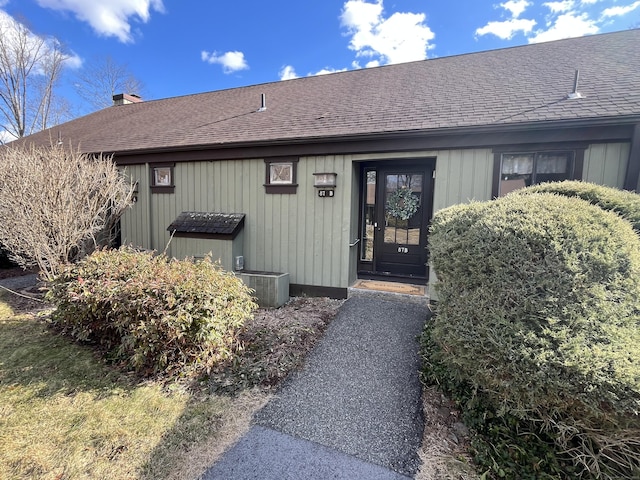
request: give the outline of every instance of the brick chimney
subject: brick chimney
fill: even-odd
[[[117,106],[135,103],[139,103],[143,101],[139,95],[135,94],[128,94],[123,93],[119,94],[113,95],[113,106]]]

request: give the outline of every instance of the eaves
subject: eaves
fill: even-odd
[[[353,135],[317,136],[275,139],[251,142],[210,143],[195,145],[110,152],[118,164],[125,165],[168,161],[177,162],[268,158],[294,155],[298,156],[342,154],[355,154],[446,149],[491,148],[501,145],[556,143],[573,141],[598,142],[631,141],[635,126],[640,123],[640,115],[625,116],[502,124],[377,132]]]

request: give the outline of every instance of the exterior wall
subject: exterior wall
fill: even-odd
[[[434,203],[434,213],[439,210],[458,203],[466,203],[470,200],[484,201],[491,199],[493,162],[493,155],[490,149],[480,150],[449,151],[449,157],[439,156],[436,165],[437,172]],[[623,189],[625,175],[629,157],[630,143],[592,144],[585,152],[583,172],[583,180],[594,183]],[[432,300],[438,300],[433,286],[437,279],[434,271],[430,267],[429,286],[429,295]]]
[[[352,172],[351,189],[352,193],[351,198],[350,237],[351,240],[349,252],[349,267],[348,286],[353,285],[357,279],[358,253],[360,244],[353,245],[360,236],[359,231],[360,201],[359,194],[359,171],[358,164],[354,162],[351,164]]]
[[[150,175],[146,165],[134,165],[124,168],[125,173],[134,181],[138,181],[138,189],[137,200],[132,209],[126,212],[121,219],[121,235],[123,244],[130,244],[151,249],[156,248],[151,246],[150,231],[151,220],[150,211],[151,205],[149,181]]]
[[[357,249],[348,246],[358,238],[359,204],[359,163],[397,159],[437,158],[433,213],[455,204],[491,200],[493,165],[493,154],[490,148],[390,153],[300,157],[297,168],[298,190],[294,195],[266,194],[264,189],[265,165],[263,159],[177,163],[174,169],[175,189],[174,194],[151,194],[149,186],[149,166],[137,165],[126,167],[130,177],[139,182],[138,202],[122,219],[123,242],[162,251],[169,241],[168,225],[183,211],[203,211],[246,214],[242,240],[223,244],[218,240],[173,239],[166,253],[179,258],[186,256],[202,256],[211,251],[215,258],[231,257],[222,264],[241,254],[245,256],[245,268],[251,270],[289,273],[291,284],[346,288],[357,279]],[[592,144],[585,152],[583,180],[622,188],[630,147],[629,143]],[[313,172],[337,172],[338,184],[333,198],[319,198],[313,184]],[[431,271],[431,282],[436,278]]]
[[[458,149],[456,150],[440,150],[413,152],[388,153],[376,155],[353,155],[352,160],[356,162],[380,160],[403,159],[436,158],[434,201],[433,213],[452,205],[467,202],[471,200],[482,201],[491,199],[492,184],[493,154],[491,149]]]
[[[606,144],[596,144],[592,145],[585,151],[583,175],[583,180],[589,182],[622,189],[624,185],[625,175],[628,163],[630,150],[630,143],[608,143]]]
[[[408,158],[406,159],[432,158],[436,159],[433,206],[433,213],[450,206],[472,200],[481,201],[490,200],[492,189],[493,154],[491,149],[460,149],[456,150],[442,150],[394,153],[375,155],[352,155],[352,161],[368,161],[397,159]],[[430,267],[429,278],[430,296],[435,297],[432,286],[436,279],[434,270]],[[356,215],[356,225],[358,220]]]
[[[233,270],[235,256],[243,255],[244,239],[243,231],[234,239],[207,239],[180,237],[175,237],[170,241],[171,256],[182,259],[187,257],[202,258],[210,253],[213,261],[220,261],[221,266],[228,271]]]
[[[166,228],[182,211],[201,211],[229,213],[245,213],[243,252],[245,259],[245,269],[251,270],[289,273],[291,284],[297,284],[345,288],[349,285],[349,244],[352,240],[352,163],[346,156],[301,157],[297,167],[297,194],[265,194],[265,166],[263,159],[177,163],[174,168],[175,193],[169,194],[150,193],[148,166],[126,167],[132,179],[139,181],[138,203],[123,217],[123,242],[163,251],[169,240],[170,235]],[[337,172],[337,186],[334,198],[319,198],[313,183],[313,173]],[[201,244],[193,241],[187,248],[173,239],[167,250],[169,256],[202,256],[212,250],[213,243]],[[212,251],[214,258],[228,253]]]
[[[434,214],[440,210],[456,204],[467,203],[472,200],[479,201],[491,200],[492,186],[493,154],[490,148],[469,150],[453,150],[438,152],[436,164],[436,176],[434,198]]]

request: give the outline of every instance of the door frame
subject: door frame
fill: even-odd
[[[427,283],[429,274],[428,261],[428,229],[433,213],[436,157],[429,158],[392,160],[388,161],[364,162],[360,164],[359,175],[360,188],[358,192],[359,198],[359,206],[358,235],[362,241],[359,242],[357,266],[358,278],[381,279],[389,281]],[[381,255],[377,254],[378,247],[381,243],[380,235],[384,235],[384,228],[374,232],[374,248],[372,260],[363,260],[363,250],[367,247],[364,236],[365,208],[365,199],[367,188],[366,171],[376,171],[375,212],[374,216],[378,221],[384,217],[384,207],[382,203],[385,188],[382,179],[385,173],[400,173],[404,170],[423,173],[423,199],[419,246],[423,246],[423,251],[414,265],[421,268],[413,269],[413,273],[406,273],[389,271],[380,265],[385,265],[380,259]]]

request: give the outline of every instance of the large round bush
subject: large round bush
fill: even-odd
[[[586,472],[610,472],[611,478],[632,478],[640,473],[640,241],[628,222],[617,215],[578,199],[549,194],[509,195],[492,202],[456,206],[438,213],[434,218],[430,239],[431,256],[439,281],[436,285],[439,300],[431,337],[438,347],[440,361],[460,379],[481,390],[504,412],[538,424],[550,432],[561,450],[567,451]]]
[[[52,316],[53,324],[77,340],[96,344],[111,360],[128,366],[143,375],[180,375],[200,373],[209,370],[218,363],[229,358],[237,341],[237,334],[245,321],[257,307],[248,288],[232,273],[223,271],[219,266],[208,259],[199,261],[167,259],[164,255],[156,255],[151,252],[139,252],[127,247],[116,250],[104,250],[96,252],[75,264],[67,266],[50,284],[48,297],[57,307]]]
[[[640,195],[633,192],[621,190],[614,188],[581,181],[564,181],[562,182],[549,182],[535,185],[512,192],[511,195],[526,195],[540,193],[553,193],[564,196],[580,198],[603,209],[615,212],[627,220],[631,223],[636,232],[640,232]]]

